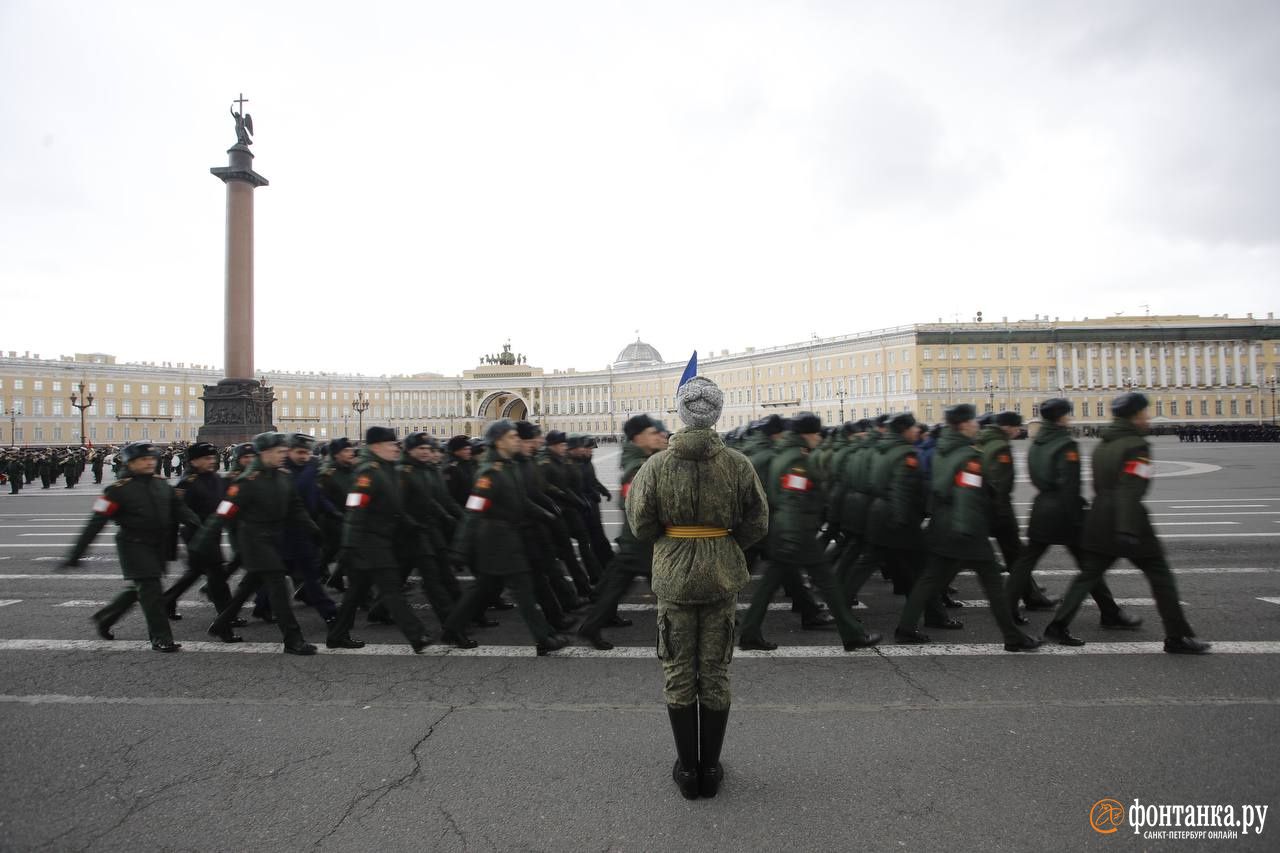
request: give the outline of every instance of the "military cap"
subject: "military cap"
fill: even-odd
[[[947,407],[944,411],[944,415],[946,423],[953,426],[975,419],[977,414],[974,406],[966,403],[962,403]]]
[[[366,430],[365,439],[365,445],[371,445],[376,443],[393,442],[398,441],[395,431],[391,428],[380,426],[371,426]]]
[[[451,453],[455,452],[470,445],[470,437],[463,435],[455,435],[449,439],[446,445],[446,449]]]
[[[623,426],[625,436],[627,440],[631,440],[655,424],[648,414],[641,413],[632,416],[626,420]]]
[[[515,422],[508,418],[501,418],[490,423],[486,428],[484,438],[487,443],[492,444],[510,432],[518,430]]]
[[[127,463],[137,459],[149,456],[155,457],[160,455],[160,449],[154,444],[144,441],[136,441],[125,445],[121,452],[122,459]]]
[[[869,419],[864,418],[859,420],[855,423],[855,432],[860,433],[868,431],[873,425],[873,421]]]
[[[891,416],[889,413],[883,413],[876,416],[873,420],[873,425],[878,428],[886,425]]]
[[[190,446],[187,451],[187,456],[188,460],[218,455],[218,451],[212,444],[205,442],[199,442]]]
[[[307,434],[299,432],[295,432],[289,436],[289,449],[295,449],[300,448],[311,449],[315,446],[315,439]]]
[[[520,438],[526,440],[537,438],[541,433],[540,427],[527,420],[519,420],[514,423]]]
[[[776,435],[784,431],[784,420],[779,414],[771,414],[757,421],[756,430],[767,436],[771,436]]]
[[[567,435],[562,431],[556,430],[552,430],[547,433],[546,440],[546,445],[553,445],[567,442]]]
[[[1021,415],[1016,412],[1007,410],[999,413],[995,417],[995,423],[1000,426],[1011,426],[1018,427],[1022,426],[1023,420]]]
[[[901,412],[893,415],[888,422],[888,428],[894,432],[901,433],[909,429],[916,424],[916,420],[911,412]]]
[[[403,447],[406,451],[421,446],[427,446],[437,450],[438,442],[431,436],[427,432],[412,432],[403,439]]]
[[[567,438],[568,449],[575,449],[584,446],[586,436],[579,433],[570,433]]]
[[[253,441],[254,450],[259,453],[272,448],[288,446],[288,437],[284,434],[279,432],[269,431],[254,436]]]
[[[331,457],[344,450],[354,446],[353,442],[348,437],[340,437],[331,441],[328,445],[328,452]]]
[[[853,421],[845,421],[840,428],[841,435],[845,437],[849,437],[857,432],[857,424]]]
[[[665,422],[660,419],[655,418],[653,421],[653,425],[657,431],[668,436],[670,433],[670,429],[666,426]]]
[[[1114,398],[1111,404],[1111,411],[1114,416],[1122,418],[1131,418],[1149,406],[1148,398],[1140,392],[1126,392]]]
[[[234,451],[234,455],[237,459],[242,456],[249,455],[257,455],[257,450],[255,446],[252,442],[247,442],[237,445]]]
[[[1073,413],[1073,404],[1068,400],[1064,398],[1051,398],[1042,402],[1039,407],[1040,414],[1045,421],[1056,421],[1065,415]]]
[[[594,436],[588,435],[584,437],[583,446],[585,448],[594,448],[598,446],[598,439]]]
[[[995,421],[995,416],[993,412],[986,412],[977,418],[979,425],[983,427],[993,424]]]
[[[473,456],[477,453],[483,451],[487,442],[485,438],[479,437],[474,437],[469,439],[469,446],[471,447]]]
[[[822,427],[820,418],[815,414],[811,412],[802,412],[790,419],[789,431],[798,434],[812,434],[821,432]]]

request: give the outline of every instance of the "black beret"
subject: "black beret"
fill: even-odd
[[[1064,398],[1050,398],[1041,403],[1039,409],[1042,418],[1047,421],[1056,421],[1065,415],[1073,413],[1073,406],[1071,402]]]
[[[916,420],[911,412],[901,412],[893,415],[888,423],[889,429],[895,432],[902,433],[916,424]]]
[[[818,433],[822,430],[821,420],[816,414],[809,412],[801,412],[790,419],[790,431],[797,434],[811,434]]]
[[[767,436],[771,436],[776,435],[784,431],[784,420],[779,414],[770,414],[759,421],[756,427],[758,431]]]
[[[237,459],[242,456],[249,455],[257,455],[257,450],[253,443],[245,442],[236,446],[234,454]]]
[[[486,442],[492,444],[510,432],[517,430],[516,422],[508,418],[501,418],[490,423],[486,428],[484,437]]]
[[[160,455],[160,450],[156,445],[145,441],[137,441],[125,445],[121,452],[121,456],[125,462],[129,462],[141,458],[149,456],[156,457]]]
[[[552,445],[563,443],[567,441],[567,436],[563,431],[557,430],[552,430],[547,433],[545,444]]]
[[[1022,426],[1023,421],[1022,417],[1019,413],[1012,411],[1003,411],[995,416],[995,423],[1000,426],[1013,426],[1018,427]]]
[[[1149,406],[1148,398],[1140,392],[1129,392],[1112,399],[1111,410],[1113,415],[1122,418],[1131,418]]]
[[[403,448],[407,451],[422,446],[435,446],[435,441],[427,432],[412,432],[403,439]]]
[[[519,437],[524,440],[536,438],[541,434],[541,428],[527,420],[518,420],[515,424]]]
[[[641,413],[632,416],[625,421],[624,425],[624,434],[627,440],[631,440],[654,425],[653,420],[646,414]]]
[[[394,430],[388,427],[376,426],[372,426],[366,430],[365,437],[365,444],[369,445],[377,443],[390,442],[394,442],[398,440]]]
[[[344,437],[339,437],[331,441],[328,445],[328,452],[331,457],[344,450],[353,447],[351,439]]]
[[[289,436],[289,440],[288,445],[290,449],[299,448],[303,448],[310,449],[314,447],[315,439],[305,433],[295,432]]]
[[[946,423],[953,426],[967,421],[974,420],[976,416],[976,409],[972,404],[962,403],[947,407],[944,411],[944,415]]]
[[[253,441],[254,450],[261,453],[262,451],[278,447],[284,447],[288,445],[288,438],[284,433],[268,431],[254,436]]]
[[[446,449],[451,453],[470,445],[470,437],[463,435],[455,435],[449,439],[446,445]]]
[[[876,416],[873,421],[874,427],[881,427],[886,424],[891,416],[887,413]]]
[[[205,442],[199,442],[190,446],[187,451],[187,456],[188,460],[192,460],[212,456],[218,456],[218,451],[212,444]]]

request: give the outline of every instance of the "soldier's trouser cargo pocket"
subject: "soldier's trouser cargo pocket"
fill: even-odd
[[[662,663],[664,674],[664,697],[668,705],[684,707],[699,701],[712,710],[723,710],[729,707],[731,696],[728,668],[733,656],[736,598],[732,596],[717,602],[700,605],[683,605],[659,599],[657,614],[657,655]]]

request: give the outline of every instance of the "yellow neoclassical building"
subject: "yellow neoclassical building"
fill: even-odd
[[[1280,373],[1280,321],[1266,317],[1188,316],[918,324],[735,352],[699,352],[699,372],[715,380],[726,392],[721,429],[742,425],[767,414],[812,410],[829,423],[907,409],[929,423],[939,420],[946,405],[969,401],[981,411],[1012,409],[1034,419],[1041,399],[1063,395],[1075,403],[1078,423],[1105,423],[1109,398],[1132,387],[1151,396],[1157,424],[1274,421],[1277,377]],[[279,430],[307,432],[319,438],[356,435],[359,423],[391,425],[401,435],[420,429],[440,437],[479,433],[487,421],[503,416],[534,419],[545,428],[605,435],[618,433],[629,414],[646,411],[680,427],[674,404],[675,387],[686,363],[665,361],[653,347],[636,340],[602,370],[542,370],[509,349],[457,377],[430,374],[370,376],[303,372],[262,374],[276,396],[275,421]],[[79,444],[80,414],[69,397],[95,398],[85,413],[87,438],[95,444],[118,444],[128,440],[193,441],[203,420],[202,386],[222,378],[218,369],[180,363],[121,364],[108,354],[78,354],[54,358],[0,351],[0,445]]]

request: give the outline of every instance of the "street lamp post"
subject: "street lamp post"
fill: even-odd
[[[836,394],[840,402],[839,405],[839,422],[844,423],[844,402],[847,396],[847,392],[843,390],[838,390]]]
[[[15,446],[17,445],[16,426],[16,416],[20,413],[13,408],[11,408],[4,411],[4,416],[8,417],[11,422],[10,443]]]
[[[989,397],[989,405],[988,412],[994,412],[994,399],[995,393],[998,388],[996,383],[988,381],[984,384],[984,388],[988,391]]]
[[[351,402],[351,408],[358,413],[358,433],[357,440],[361,441],[364,434],[363,427],[363,414],[370,408],[370,403],[363,390],[359,390],[356,399]]]
[[[1276,401],[1277,386],[1280,385],[1280,377],[1273,375],[1267,378],[1266,384],[1270,392],[1272,399],[1272,425],[1276,426],[1277,422]]]
[[[70,401],[72,406],[80,410],[80,443],[83,447],[86,443],[85,432],[85,411],[94,403],[94,396],[91,392],[85,397],[85,385],[83,379],[78,385],[78,394],[74,391],[70,396]],[[85,402],[78,402],[78,399],[83,399]]]

